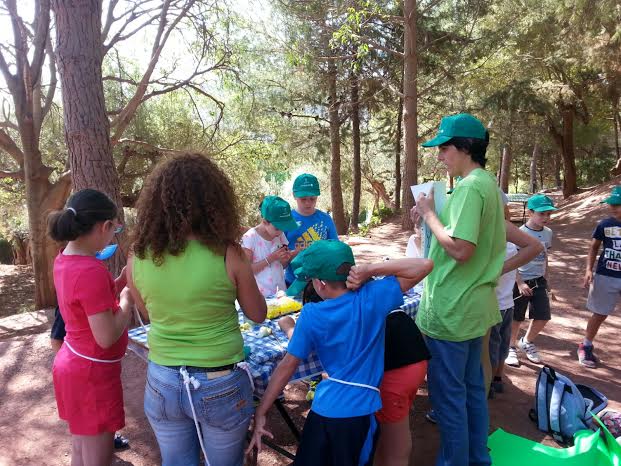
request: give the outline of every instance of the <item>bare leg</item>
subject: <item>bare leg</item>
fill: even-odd
[[[114,432],[105,432],[97,435],[85,436],[74,435],[73,438],[78,440],[81,449],[82,457],[82,466],[110,466],[112,461]]]
[[[585,338],[592,342],[595,338],[602,323],[606,320],[607,316],[593,313],[588,321],[586,330],[585,334]]]
[[[527,341],[532,343],[539,334],[541,332],[548,322],[547,320],[531,320],[529,327],[525,336],[525,338]]]
[[[63,340],[59,340],[54,338],[50,338],[50,344],[54,352],[57,353],[60,349],[63,343]]]
[[[402,420],[394,423],[381,423],[380,435],[377,446],[373,464],[377,466],[408,466],[412,443],[409,422],[409,415]]]
[[[510,346],[516,346],[516,344],[520,330],[521,325],[523,321],[515,321],[515,319],[512,323],[511,332]]]
[[[71,466],[84,466],[82,455],[82,444],[79,436],[72,435],[71,440],[72,438],[72,447],[71,462]]]

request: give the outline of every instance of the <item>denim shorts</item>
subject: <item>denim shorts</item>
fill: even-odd
[[[621,297],[621,279],[614,277],[602,275],[596,273],[593,277],[588,296],[586,308],[593,313],[605,316],[611,315]]]
[[[144,409],[158,442],[161,453],[163,466],[199,466],[200,445],[193,418],[192,405],[202,433],[202,438],[209,461],[212,465],[237,466],[243,465],[243,451],[247,430],[254,411],[253,395],[249,377],[244,370],[236,368],[230,374],[210,380],[207,372],[195,371],[187,371],[201,384],[196,389],[190,385],[191,402],[179,370],[149,362],[144,400]]]

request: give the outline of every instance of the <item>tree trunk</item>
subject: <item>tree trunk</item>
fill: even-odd
[[[346,234],[347,230],[344,213],[344,208],[341,181],[340,129],[339,110],[339,103],[337,93],[337,67],[333,60],[330,60],[328,64],[328,71],[327,75],[329,95],[329,122],[331,153],[332,158],[331,163],[331,175],[330,173],[331,188],[332,215],[338,234]]]
[[[401,158],[402,136],[402,128],[403,106],[403,100],[401,97],[398,104],[397,121],[396,131],[395,152],[395,189],[394,200],[396,212],[401,209],[401,176],[402,178],[401,169]]]
[[[58,69],[61,81],[65,134],[74,186],[76,190],[88,188],[96,189],[108,195],[119,207],[121,222],[123,215],[119,179],[113,159],[110,141],[110,129],[105,107],[102,76],[103,47],[101,41],[101,0],[62,1],[54,0],[52,5],[56,21],[56,49]],[[110,261],[111,270],[118,273],[126,261],[122,254],[117,254]],[[124,237],[120,249],[127,251]]]
[[[539,147],[538,143],[535,143],[534,146],[530,166],[530,179],[529,188],[531,194],[537,192],[537,165],[539,157]]]
[[[512,157],[511,147],[507,144],[505,144],[502,151],[502,162],[501,166],[500,187],[504,193],[508,193],[509,188],[510,174],[511,167]]]
[[[417,184],[418,144],[417,127],[417,60],[416,39],[417,35],[416,22],[417,17],[416,6],[416,0],[404,0],[404,69],[403,88],[404,102],[403,113],[404,149],[405,155],[403,179],[402,200],[403,211],[402,220],[402,226],[407,229],[413,229],[413,224],[409,214],[414,204],[414,200],[409,189],[411,185]]]
[[[351,217],[350,223],[352,231],[358,232],[358,224],[360,209],[361,187],[361,159],[360,136],[359,94],[359,77],[354,73],[351,74],[351,82],[352,133],[353,153],[353,197]]]
[[[575,167],[574,136],[574,121],[575,111],[572,106],[565,106],[562,111],[563,124],[562,131],[563,144],[562,147],[562,153],[564,170],[563,185],[563,196],[567,197],[578,192],[576,166]]]

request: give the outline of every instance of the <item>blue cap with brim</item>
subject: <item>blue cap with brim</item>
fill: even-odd
[[[423,147],[434,147],[443,145],[455,137],[459,137],[479,139],[485,140],[487,131],[481,122],[476,118],[469,114],[459,114],[450,116],[443,117],[437,134],[434,138],[422,144]]]

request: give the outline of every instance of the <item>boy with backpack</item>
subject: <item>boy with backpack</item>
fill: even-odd
[[[511,336],[511,345],[505,364],[516,367],[520,365],[517,353],[518,348],[525,353],[530,361],[537,364],[541,363],[541,358],[534,343],[535,339],[551,318],[550,304],[548,294],[550,287],[547,280],[548,264],[548,251],[551,247],[553,234],[552,230],[546,226],[550,221],[551,213],[557,210],[551,198],[543,194],[535,194],[528,201],[529,219],[520,229],[539,240],[544,245],[544,250],[530,262],[518,269],[517,282],[514,287],[513,295],[514,299],[514,313]],[[530,324],[526,333],[515,345],[523,320],[524,322],[527,307],[530,307],[529,312]]]
[[[592,313],[588,321],[583,342],[579,344],[577,352],[579,363],[586,367],[597,368],[597,359],[593,352],[594,348],[593,341],[601,325],[614,310],[620,297],[621,289],[621,186],[615,186],[612,190],[611,195],[601,202],[609,205],[610,216],[600,221],[592,234],[592,238],[586,263],[586,269],[583,283],[585,288],[589,288],[587,303],[587,309]],[[598,251],[603,243],[603,249],[594,274],[593,270]]]
[[[325,301],[307,304],[303,307],[288,345],[288,352],[273,374],[266,391],[255,413],[254,433],[248,451],[254,447],[261,449],[263,435],[272,436],[265,428],[267,411],[287,384],[301,361],[314,350],[317,354],[328,377],[318,385],[312,406],[305,423],[294,465],[353,466],[371,463],[377,432],[375,413],[382,407],[379,388],[384,372],[384,347],[385,319],[391,311],[403,304],[402,294],[424,278],[432,270],[433,262],[425,259],[401,259],[356,267],[351,247],[337,240],[320,240],[313,243],[294,260],[296,280],[291,286],[303,288],[307,281],[311,279],[315,291]],[[384,279],[371,281],[363,285],[371,276],[386,275]]]

